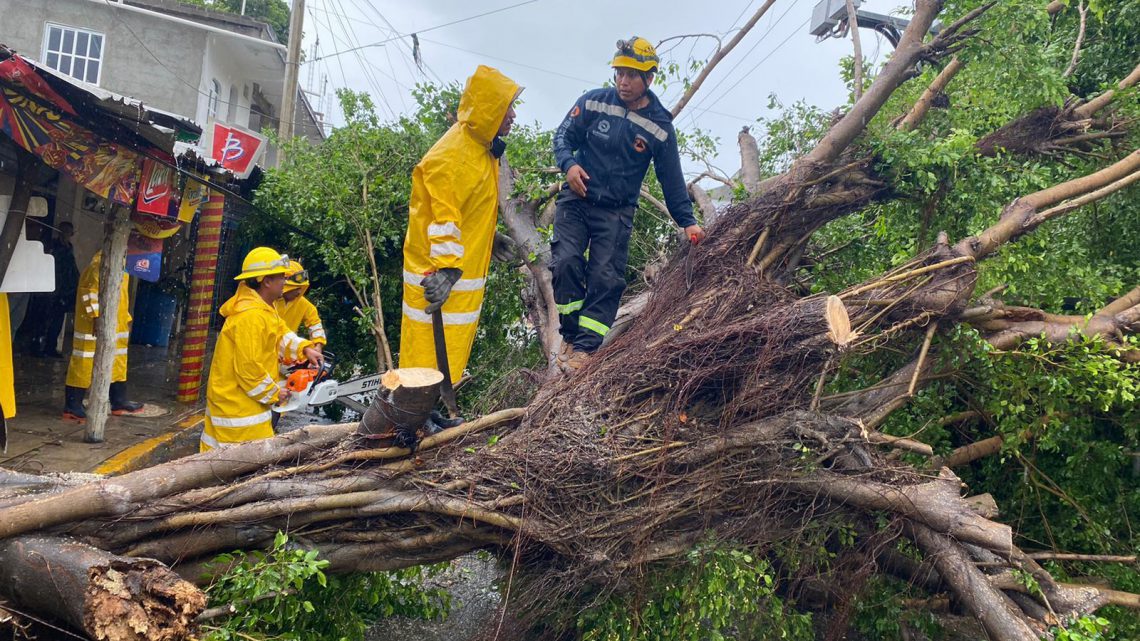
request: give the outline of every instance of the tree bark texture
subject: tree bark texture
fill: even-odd
[[[96,347],[93,359],[91,383],[89,390],[86,426],[83,440],[93,443],[103,442],[107,419],[110,414],[109,388],[111,384],[113,364],[118,346],[118,316],[128,238],[132,227],[129,208],[117,205],[112,207],[105,226],[99,287],[100,314],[95,320]]]
[[[1019,641],[1036,638],[1044,611],[1034,600],[1015,602],[996,578],[1011,569],[1032,572],[1054,595],[1066,596],[1014,545],[1011,532],[982,501],[963,496],[959,479],[944,468],[936,479],[879,452],[900,442],[877,435],[873,426],[939,372],[921,355],[877,386],[831,399],[814,394],[821,377],[840,354],[868,352],[888,342],[958,322],[975,293],[976,263],[1041,224],[1046,209],[1100,190],[1130,174],[1127,163],[1014,201],[993,227],[954,244],[943,234],[930,250],[893,270],[833,295],[798,296],[784,284],[812,234],[825,224],[885,195],[888,187],[872,170],[873,160],[851,144],[920,61],[947,55],[967,33],[968,18],[950,25],[932,39],[925,36],[942,2],[921,0],[896,52],[860,100],[837,122],[816,149],[795,162],[788,173],[758,182],[749,201],[730,206],[698,247],[672,258],[656,279],[640,315],[574,374],[546,382],[528,407],[504,410],[423,439],[414,457],[401,447],[362,448],[356,425],[315,427],[36,497],[22,494],[0,509],[0,538],[63,531],[110,552],[152,556],[196,577],[203,562],[222,550],[263,545],[282,529],[303,545],[320,549],[338,570],[388,569],[438,560],[482,547],[510,553],[527,575],[520,603],[540,608],[555,597],[587,588],[629,588],[644,574],[646,564],[678,557],[707,535],[763,550],[797,539],[812,520],[837,514],[873,528],[871,513],[886,513],[903,526],[869,538],[867,556],[904,530],[927,552],[927,573],[971,611],[994,640]],[[517,251],[529,254],[540,206],[503,212]],[[1067,615],[1095,608],[1097,599],[1061,598]],[[833,297],[840,302],[848,327],[838,337]]]
[[[108,641],[164,641],[184,638],[194,629],[194,620],[206,605],[205,597],[198,589],[158,562],[145,559],[119,557],[76,541],[51,537],[27,536],[0,541],[0,592],[26,607],[61,620],[92,638]]]

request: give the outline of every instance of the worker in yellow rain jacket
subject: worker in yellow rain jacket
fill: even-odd
[[[91,386],[94,356],[96,348],[95,319],[100,316],[99,288],[102,256],[98,251],[81,275],[76,295],[72,352],[66,379],[63,419],[84,422],[86,417],[83,401],[87,388]],[[134,414],[142,410],[143,404],[128,400],[126,390],[128,347],[131,318],[129,311],[129,277],[125,271],[121,274],[122,281],[117,312],[115,357],[113,362],[112,377],[109,393],[111,407],[113,415]]]
[[[298,333],[302,326],[306,328],[309,339],[319,351],[323,351],[323,347],[327,342],[327,336],[316,306],[305,297],[310,286],[308,273],[298,261],[290,261],[290,269],[286,276],[283,296],[275,302],[274,306],[278,314],[284,321],[289,330]]]
[[[503,139],[509,132],[515,116],[513,104],[522,88],[494,68],[479,66],[466,83],[459,105],[458,120],[429,151],[414,169],[408,228],[404,244],[402,325],[399,357],[400,367],[437,367],[431,313],[441,308],[451,380],[458,381],[464,371],[477,329],[497,221],[498,191],[498,159],[506,149]]]
[[[285,325],[272,305],[282,296],[290,260],[269,247],[259,247],[250,251],[243,261],[242,272],[234,279],[241,281],[234,296],[223,304],[220,311],[225,321],[216,343],[207,384],[205,424],[200,443],[200,451],[273,436],[271,405],[287,399],[289,391],[278,387],[278,360],[300,360],[304,357],[319,365],[322,358],[311,342],[300,338]]]

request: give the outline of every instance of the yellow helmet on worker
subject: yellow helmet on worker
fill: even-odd
[[[308,273],[298,261],[294,260],[290,260],[289,269],[286,273],[286,279],[285,290],[288,291],[300,288],[306,288],[309,284],[309,277]]]
[[[256,247],[248,253],[242,263],[242,272],[233,280],[243,280],[251,278],[257,278],[277,274],[288,274],[290,267],[290,260],[288,256],[281,254],[269,247]]]
[[[660,60],[653,45],[645,38],[634,36],[630,38],[616,41],[617,50],[611,62],[611,67],[618,68],[629,68],[648,73],[656,72]]]

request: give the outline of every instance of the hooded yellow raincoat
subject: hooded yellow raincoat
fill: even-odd
[[[275,311],[259,294],[243,283],[238,286],[236,294],[222,305],[220,312],[226,319],[216,343],[207,384],[205,425],[200,444],[200,451],[273,436],[271,406],[279,400],[277,380],[278,360],[300,360],[304,349],[313,343],[299,337],[289,329]]]
[[[327,336],[317,309],[305,296],[309,288],[308,284],[301,286],[301,295],[292,301],[287,302],[284,298],[278,299],[273,306],[291,332],[298,332],[303,325],[307,328],[309,339],[314,343],[322,345],[327,344]]]
[[[100,314],[99,287],[102,256],[98,251],[81,275],[76,296],[72,352],[65,384],[72,387],[87,388],[91,385],[94,356],[96,347],[95,320]],[[129,312],[129,276],[123,271],[117,315],[115,355],[112,372],[112,382],[126,382],[129,333],[132,318]]]
[[[465,368],[477,329],[497,220],[498,192],[498,161],[490,152],[490,145],[521,87],[495,69],[481,65],[466,83],[460,102],[457,121],[422,159],[413,171],[409,223],[404,245],[402,326],[399,357],[401,367],[437,367],[431,317],[424,310],[427,305],[421,283],[424,276],[443,268],[458,268],[463,272],[442,309],[451,379],[457,382]]]

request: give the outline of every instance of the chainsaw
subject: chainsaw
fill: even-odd
[[[291,367],[288,375],[282,386],[291,392],[290,396],[285,402],[271,407],[274,412],[283,413],[306,407],[320,407],[334,402],[342,404],[349,409],[361,414],[367,409],[367,403],[376,393],[380,386],[381,374],[364,375],[342,382],[332,379],[333,355],[326,352],[324,361],[317,368],[305,363]]]

